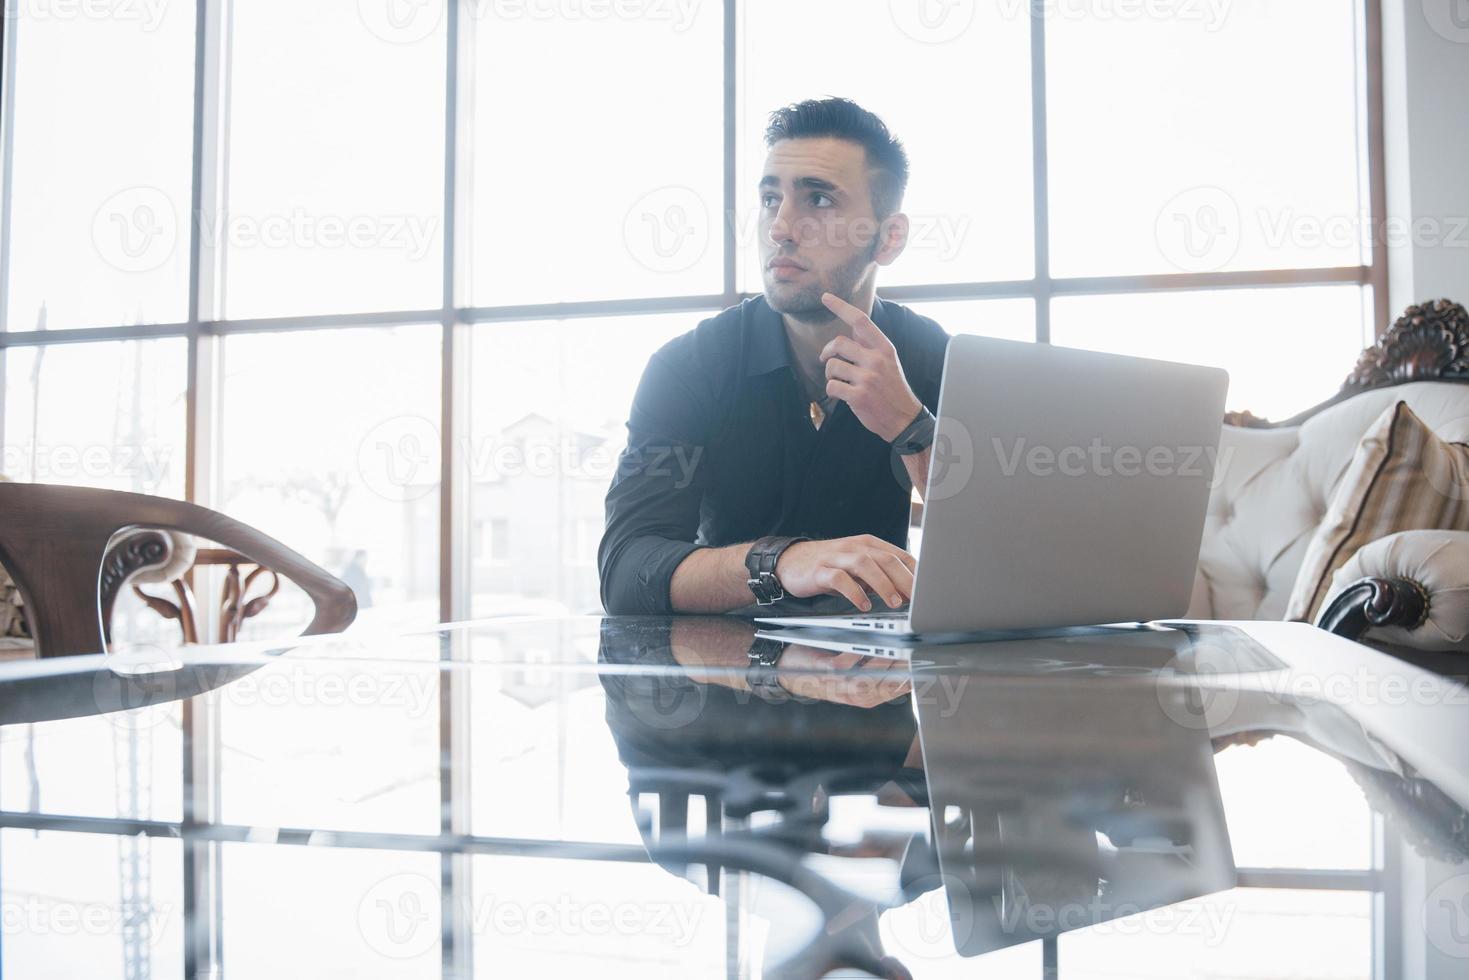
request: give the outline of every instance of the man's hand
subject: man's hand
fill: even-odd
[[[796,697],[811,698],[868,709],[884,704],[912,691],[911,675],[906,661],[862,656],[855,653],[833,653],[794,643],[786,646],[777,667],[777,682]]]
[[[786,593],[801,598],[824,594],[843,596],[864,612],[871,610],[872,604],[866,593],[871,592],[882,598],[891,607],[897,607],[912,596],[916,560],[907,552],[871,534],[852,537],[794,543],[781,554],[775,571]]]
[[[866,314],[831,293],[823,294],[824,305],[852,329],[852,337],[839,336],[828,343],[819,355],[825,366],[827,395],[846,402],[863,425],[887,442],[891,442],[913,421],[923,406],[908,384],[894,346]]]

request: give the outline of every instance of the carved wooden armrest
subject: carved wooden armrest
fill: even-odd
[[[1365,635],[1368,641],[1429,653],[1469,653],[1469,531],[1413,530],[1386,535],[1361,547],[1332,577],[1327,600],[1316,622],[1324,628],[1355,639]]]
[[[1359,640],[1370,628],[1399,627],[1410,631],[1420,628],[1427,620],[1430,609],[1429,593],[1421,583],[1408,578],[1369,578],[1361,579],[1341,591],[1321,612],[1317,624],[1320,628],[1352,640]]]

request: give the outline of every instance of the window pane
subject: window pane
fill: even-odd
[[[1052,338],[1055,343],[1117,353],[1218,366],[1230,371],[1229,409],[1248,409],[1261,417],[1281,421],[1334,395],[1351,370],[1369,335],[1363,309],[1363,290],[1355,286],[1180,292],[1056,298],[1052,306]]]
[[[1058,955],[1063,980],[1088,980],[1124,976],[1138,980],[1170,980],[1208,976],[1251,977],[1318,977],[1336,980],[1366,980],[1373,975],[1372,896],[1364,892],[1297,891],[1239,888],[1192,902],[1182,903],[1060,936]]]
[[[477,306],[718,293],[722,292],[722,12],[719,3],[551,4],[473,3],[475,103],[473,298]]]
[[[0,961],[0,970],[5,976],[42,978],[75,977],[104,980],[141,977],[184,977],[185,928],[183,882],[183,844],[179,840],[141,835],[128,838],[97,834],[7,829],[0,830],[0,851],[4,858],[0,895],[7,918]]]
[[[437,622],[441,350],[437,325],[231,336],[225,339],[222,360],[219,509],[271,535],[349,583],[359,599],[358,625]],[[284,587],[263,615],[249,624],[278,636],[283,625],[302,626],[309,618],[309,601],[298,589]]]
[[[1366,228],[1358,186],[1357,78],[1358,6],[1336,0],[1239,0],[1233,3],[1146,5],[1129,17],[1110,5],[1060,4],[1046,21],[1052,272],[1061,276],[1359,265]]]
[[[75,485],[179,497],[184,496],[187,345],[183,338],[12,348],[5,351],[4,474],[18,481]]]
[[[280,0],[253,0],[233,6],[227,206],[209,231],[225,250],[225,313],[232,318],[438,308],[442,298],[442,228],[445,56],[440,0],[410,5],[409,27],[427,25],[426,37],[393,29],[398,22],[368,16],[393,4],[319,4]]]
[[[342,848],[232,843],[222,843],[220,884],[223,962],[209,974],[240,980],[349,977],[365,980],[427,980],[442,977],[440,859],[437,854]]]
[[[738,913],[697,883],[650,862],[578,860],[556,857],[478,854],[472,858],[472,893],[463,899],[472,909],[498,909],[514,895],[514,917],[499,914],[496,927],[477,929],[470,938],[478,977],[545,977],[614,980],[773,975],[764,966],[815,939],[821,920],[814,903],[792,888],[774,880],[723,870],[723,885],[742,903]],[[593,922],[611,922],[611,928],[592,927]]]
[[[7,3],[4,28],[17,31],[10,273],[7,327],[14,330],[183,321],[187,314],[193,101],[194,4]]]
[[[576,612],[601,610],[595,554],[603,526],[605,495],[626,437],[625,425],[634,392],[650,355],[667,340],[692,328],[710,313],[482,325],[473,332],[472,443],[466,459],[470,468],[472,521],[480,543],[472,546],[473,616],[527,609],[526,599],[545,600]],[[497,527],[503,540],[494,542]]]
[[[940,301],[929,301],[903,304],[920,314],[934,319],[950,334],[975,334],[1009,340],[1030,341],[1035,340],[1035,302],[1028,298],[1012,299]]]
[[[1216,765],[1236,865],[1249,868],[1369,869],[1372,865],[1372,814],[1361,789],[1341,763],[1290,738],[1278,735],[1253,746],[1233,746],[1216,755]],[[1330,820],[1321,820],[1321,814],[1330,814]]]
[[[879,285],[1023,279],[1033,274],[1033,231],[1029,27],[1023,7],[977,3],[931,5],[913,0],[867,4],[814,4],[767,0],[741,3],[738,223],[745,291],[762,288],[756,248],[757,186],[766,153],[762,135],[771,110],[802,99],[841,95],[880,115],[909,152],[911,177],[904,208],[914,225],[905,254],[880,273]]]

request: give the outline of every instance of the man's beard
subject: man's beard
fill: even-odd
[[[874,243],[865,253],[854,256],[848,263],[832,271],[830,275],[830,285],[814,284],[804,285],[797,291],[776,296],[771,284],[767,283],[765,298],[772,309],[797,321],[816,324],[828,322],[836,317],[822,301],[822,296],[829,292],[850,303],[864,274],[875,257],[878,243]]]

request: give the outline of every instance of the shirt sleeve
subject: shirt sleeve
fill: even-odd
[[[713,414],[707,382],[701,384],[690,336],[688,344],[677,341],[655,354],[642,376],[630,414],[628,445],[621,455],[605,500],[606,523],[598,554],[601,597],[606,612],[613,615],[655,615],[672,613],[670,586],[675,569],[695,550],[707,467],[704,457]]]

